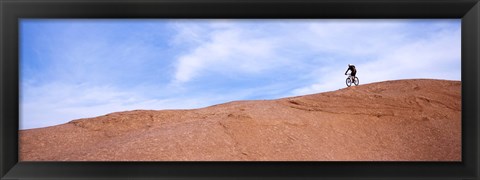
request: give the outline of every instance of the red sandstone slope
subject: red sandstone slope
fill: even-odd
[[[424,80],[405,80],[389,81],[352,87],[330,92],[275,100],[247,101],[238,101],[192,110],[168,110],[154,111],[140,110],[114,113],[99,117],[75,120],[66,124],[44,128],[20,131],[20,161],[123,161],[204,160],[211,161],[262,160],[325,161],[413,161],[461,161],[461,85],[460,81]]]

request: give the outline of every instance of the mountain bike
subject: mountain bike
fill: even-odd
[[[358,77],[353,78],[353,75],[352,77],[349,73],[348,76],[346,80],[346,84],[349,88],[352,84],[352,83],[356,86],[358,86],[359,82],[359,81]]]

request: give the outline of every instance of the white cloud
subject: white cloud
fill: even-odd
[[[307,26],[306,32],[300,34],[303,42],[320,51],[334,53],[346,54],[359,56],[366,55],[371,55],[377,53],[379,49],[384,50],[388,50],[392,48],[391,45],[400,42],[404,36],[401,31],[403,23],[390,20],[327,20],[316,23],[312,23]]]
[[[416,39],[411,42],[401,44],[391,51],[384,52],[375,60],[361,64],[365,72],[371,72],[369,73],[363,73],[365,81],[369,82],[408,78],[431,78],[455,80],[460,80],[461,53],[460,30],[458,29],[447,34],[444,32],[431,33],[431,38],[425,39]]]
[[[444,24],[442,29],[442,23],[433,24],[442,30],[437,31],[433,31],[426,36],[425,35],[414,38],[407,37],[407,33],[418,30],[407,29],[403,23],[385,25],[383,24],[367,24],[363,26],[354,28],[358,25],[345,24],[341,24],[327,26],[313,25],[314,34],[321,34],[315,37],[311,37],[319,42],[315,44],[313,41],[307,42],[314,46],[325,51],[332,52],[345,55],[347,57],[355,57],[352,59],[343,59],[334,65],[330,66],[324,72],[314,75],[319,79],[308,85],[294,89],[291,94],[294,95],[301,95],[335,90],[346,87],[345,82],[346,77],[342,74],[347,69],[346,64],[351,63],[355,64],[358,71],[357,75],[360,79],[361,84],[388,80],[418,78],[430,78],[456,80],[460,80],[461,53],[460,32],[460,28],[454,29],[446,29],[451,27]],[[323,42],[331,42],[337,41],[331,44]],[[327,31],[332,36],[328,36]]]
[[[257,36],[246,29],[238,27],[236,24],[220,21],[222,22],[215,22],[204,28],[210,29],[210,33],[204,35],[208,37],[207,40],[201,43],[188,53],[179,57],[175,75],[174,83],[184,83],[189,81],[205,72],[212,72],[221,74],[236,73],[257,73],[267,69],[274,68],[281,64],[282,58],[275,53],[278,43],[274,38],[269,37]],[[188,26],[180,28],[192,30]],[[178,35],[183,36],[184,32]],[[181,33],[186,30],[180,30]]]
[[[118,89],[111,86],[99,86],[87,84],[67,84],[52,83],[37,87],[32,87],[28,85],[23,85],[22,96],[20,106],[20,129],[27,129],[61,124],[76,119],[103,115],[114,112],[140,109],[149,110],[178,109],[186,109],[203,107],[217,103],[225,102],[226,98],[230,98],[232,96],[199,96],[155,98],[144,96],[137,90],[131,89]]]
[[[296,69],[297,73],[305,71],[301,76],[314,76],[325,75],[325,73],[315,73],[321,68],[331,70],[323,70],[333,73],[345,68],[346,64],[351,63],[367,67],[374,66],[378,67],[365,71],[360,68],[360,72],[371,72],[382,71],[381,67],[389,70],[384,74],[389,74],[393,77],[399,75],[395,71],[401,72],[409,68],[425,68],[421,63],[430,64],[431,60],[441,61],[448,58],[458,63],[459,49],[459,31],[452,35],[451,29],[435,32],[435,29],[451,28],[451,25],[442,22],[432,23],[428,26],[434,34],[430,35],[418,35],[419,30],[408,26],[416,20],[316,20],[308,21],[304,20],[279,22],[272,23],[268,22],[263,25],[253,23],[249,25],[243,21],[213,20],[211,24],[178,26],[180,32],[187,31],[195,37],[202,33],[203,42],[195,40],[196,44],[185,54],[178,58],[174,83],[184,83],[208,73],[214,73],[221,76],[235,74],[239,75],[279,69]],[[339,87],[332,85],[325,85],[319,86],[318,82],[307,86],[324,87]],[[324,81],[320,84],[333,84]],[[402,66],[403,70],[395,70]],[[178,35],[184,36],[185,32]],[[395,61],[395,67],[391,66]]]

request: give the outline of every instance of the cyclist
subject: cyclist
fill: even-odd
[[[352,81],[356,80],[355,79],[355,76],[357,71],[354,65],[352,64],[348,64],[348,68],[346,72],[345,71],[345,75],[347,75],[347,73],[350,69],[351,73],[350,74],[352,77]]]

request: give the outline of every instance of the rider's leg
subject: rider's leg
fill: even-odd
[[[355,83],[356,77],[356,72],[352,73],[351,72],[352,79],[352,83]]]

